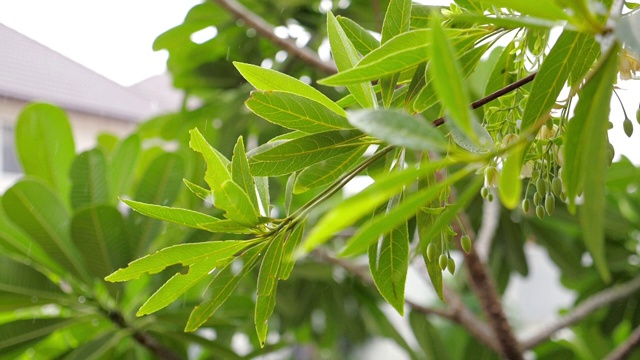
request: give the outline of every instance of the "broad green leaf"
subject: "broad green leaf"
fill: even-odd
[[[516,81],[518,75],[513,72],[517,55],[514,50],[515,44],[514,42],[510,42],[502,51],[495,65],[492,70],[485,88],[484,95],[488,95]],[[494,100],[495,101],[489,104],[498,103],[498,100]]]
[[[139,135],[133,134],[120,142],[114,151],[109,168],[109,183],[112,195],[121,196],[130,192],[132,180],[135,172],[136,167],[140,158],[141,148],[141,141]]]
[[[533,82],[531,91],[522,117],[521,132],[525,133],[532,130],[537,126],[541,125],[539,122],[547,117],[563,87],[569,76],[570,71],[580,61],[577,57],[580,53],[581,47],[584,43],[584,38],[591,35],[585,34],[580,34],[565,29],[560,36],[540,67],[538,74]]]
[[[58,264],[49,257],[35,240],[28,235],[25,231],[9,220],[2,207],[0,207],[0,248],[3,254],[8,255],[14,254],[18,257],[24,258],[46,267],[56,272],[63,271]]]
[[[295,263],[295,252],[299,244],[303,234],[306,222],[306,218],[299,223],[295,225],[291,231],[287,233],[283,251],[282,262],[279,272],[278,278],[282,280],[286,280],[290,275],[294,267]]]
[[[607,121],[610,109],[610,101],[616,77],[618,60],[617,51],[619,49],[616,45],[601,61],[600,66],[579,94],[579,100],[574,112],[574,116],[569,122],[565,136],[564,153],[565,163],[562,174],[567,196],[569,200],[569,208],[575,210],[575,199],[581,188],[583,192],[584,202],[580,211],[579,215],[584,241],[602,278],[606,281],[610,281],[610,274],[606,264],[604,223],[605,207],[604,181],[606,171]]]
[[[53,300],[58,302],[69,296],[63,293],[58,286],[41,273],[37,271],[32,267],[4,256],[0,256],[0,291],[30,297],[34,297],[40,300],[47,301]]]
[[[364,146],[356,147],[349,151],[345,151],[341,154],[310,166],[301,171],[297,177],[295,183],[293,190],[294,194],[299,194],[307,191],[311,189],[329,184],[340,177],[345,172],[356,164],[366,150],[368,146]]]
[[[439,328],[431,324],[428,317],[424,314],[419,313],[415,311],[411,311],[409,315],[409,323],[416,339],[427,359],[448,359],[452,358],[441,338],[443,334]]]
[[[71,128],[67,117],[63,110],[52,105],[36,103],[28,105],[24,108],[17,121],[16,128],[16,144],[17,152],[25,174],[39,178],[60,194],[61,198],[67,203],[70,189],[69,173],[75,154],[75,148]]]
[[[86,274],[80,256],[69,236],[70,214],[59,197],[41,182],[30,179],[23,179],[6,191],[2,199],[4,210],[9,219],[34,239],[47,254],[65,269],[73,274],[81,277]]]
[[[500,177],[499,187],[498,187],[500,199],[504,206],[509,209],[513,210],[519,205],[522,191],[522,180],[520,177],[522,165],[522,158],[525,147],[524,144],[517,146],[509,152],[503,166]]]
[[[359,147],[364,144],[361,140],[362,134],[356,130],[344,130],[342,131],[332,131],[313,134],[279,144],[266,144],[255,149],[249,152],[249,161],[251,172],[254,176],[270,176],[285,175],[295,171],[300,170],[319,162],[338,155],[347,150],[354,147]]]
[[[268,327],[267,322],[275,307],[275,299],[277,284],[280,272],[285,243],[284,235],[281,231],[279,235],[272,239],[266,251],[260,267],[257,283],[257,296],[255,308],[255,324],[256,330],[260,344],[263,348],[265,344]]]
[[[171,265],[180,264],[184,266],[189,266],[200,261],[212,258],[216,258],[222,260],[234,256],[235,254],[253,243],[249,241],[238,241],[231,240],[227,241],[218,241],[182,244],[169,247],[160,250],[153,254],[145,256],[132,262],[125,268],[120,269],[104,279],[111,282],[117,282],[137,279],[144,274],[154,274],[159,272]]]
[[[91,150],[84,152],[77,156],[71,166],[70,176],[72,184],[71,193],[71,205],[75,210],[82,206],[97,204],[103,204],[110,201],[106,159],[104,154],[100,149],[96,148]]]
[[[232,179],[248,196],[252,205],[256,210],[257,214],[259,215],[258,211],[259,207],[258,199],[256,193],[256,188],[254,180],[250,173],[250,168],[248,162],[242,137],[239,137],[234,148],[231,166],[231,171]]]
[[[205,175],[205,180],[209,186],[214,192],[218,190],[224,182],[231,179],[231,175],[227,168],[229,161],[206,141],[198,129],[196,128],[190,131],[191,136],[189,146],[195,151],[201,153],[204,158],[207,165],[207,169]]]
[[[639,28],[640,20],[640,11],[636,10],[623,16],[615,22],[615,35],[627,48],[633,51],[636,55],[640,55],[640,32]]]
[[[216,207],[225,210],[225,217],[237,223],[250,227],[257,225],[259,221],[258,217],[259,213],[257,209],[253,205],[249,197],[237,184],[230,180],[223,182],[219,191],[214,192],[215,196],[214,202]]]
[[[522,15],[526,15],[551,20],[568,20],[569,16],[565,13],[563,9],[557,5],[554,1],[550,0],[531,1],[525,0],[478,0],[482,3],[500,8],[502,7],[514,10],[518,12]]]
[[[247,81],[258,90],[278,90],[292,93],[317,101],[338,114],[345,117],[345,111],[319,91],[307,84],[299,80],[292,77],[273,70],[264,68],[254,65],[237,62],[232,63]]]
[[[21,346],[28,346],[42,340],[55,331],[85,320],[87,316],[82,317],[64,318],[29,319],[10,322],[0,325],[0,353],[7,353]]]
[[[577,63],[573,65],[569,73],[568,84],[572,86],[582,83],[584,77],[592,67],[595,61],[600,54],[601,47],[595,36],[591,36],[580,36],[582,43],[578,45],[579,51],[576,57]]]
[[[246,226],[227,220],[222,220],[206,214],[187,209],[177,208],[143,203],[135,201],[122,199],[122,201],[136,211],[144,215],[157,219],[207,231],[214,232],[224,232],[240,234],[250,233]]]
[[[431,61],[429,65],[429,72],[432,77],[434,88],[442,102],[448,116],[448,122],[450,126],[455,126],[474,143],[479,143],[479,137],[475,132],[472,123],[475,119],[473,117],[469,106],[470,102],[469,95],[465,87],[461,68],[457,61],[452,47],[449,42],[441,25],[441,16],[434,16],[432,23],[431,34],[430,40],[432,44],[432,51]]]
[[[390,305],[392,305],[400,315],[404,315],[404,296],[405,284],[409,262],[409,238],[407,222],[394,227],[389,233],[384,235],[377,242],[370,245],[368,253],[369,262],[369,266],[374,282],[380,293]]]
[[[394,37],[408,31],[410,27],[412,0],[396,0],[389,2],[383,23],[381,35],[381,44],[385,43]],[[382,98],[385,107],[389,107],[400,75],[399,72],[380,78],[380,86]]]
[[[248,274],[257,264],[267,244],[266,242],[254,247],[239,255],[235,261],[228,264],[217,272],[209,287],[211,298],[196,306],[191,313],[184,331],[190,332],[195,331],[211,317],[227,299],[234,290],[242,278]],[[235,265],[239,265],[237,269]]]
[[[460,170],[434,185],[429,188],[407,197],[396,207],[385,213],[376,216],[370,221],[359,227],[355,234],[350,238],[345,246],[341,251],[340,256],[355,256],[364,252],[381,235],[386,233],[391,229],[405,222],[415,215],[424,205],[438,198],[442,190],[458,181],[468,174],[473,169],[469,168]]]
[[[430,23],[431,16],[434,11],[441,11],[440,7],[431,5],[422,5],[415,3],[411,6],[411,29],[420,28],[428,28]]]
[[[344,31],[345,34],[359,53],[366,56],[367,54],[380,46],[380,42],[368,31],[352,20],[348,18],[340,16],[336,16],[337,20]]]
[[[471,124],[473,131],[477,138],[475,142],[470,139],[465,133],[451,122],[444,123],[450,132],[451,137],[457,145],[471,152],[478,153],[488,152],[494,148],[494,142],[492,137],[486,129],[478,122],[473,119]]]
[[[322,217],[308,235],[303,245],[304,251],[309,252],[330,239],[335,234],[353,224],[361,218],[369,214],[376,208],[381,205],[391,197],[402,191],[404,187],[417,180],[421,177],[433,172],[437,169],[452,165],[453,161],[445,159],[437,162],[433,162],[426,164],[420,168],[412,168],[387,175],[357,194],[343,201]],[[363,248],[366,249],[369,243]]]
[[[353,68],[361,58],[358,52],[333,14],[330,11],[327,16],[327,25],[328,33],[332,54],[338,70],[343,71]],[[370,82],[365,82],[347,86],[348,90],[354,97],[357,102],[364,108],[372,108],[377,106],[377,102],[373,88]]]
[[[248,108],[257,115],[275,124],[294,130],[301,131],[307,133],[315,133],[333,130],[347,129],[351,128],[345,117],[337,114],[322,104],[315,101],[299,95],[291,93],[279,91],[253,91],[250,98],[245,103]]]
[[[441,150],[447,148],[448,142],[441,131],[420,117],[410,115],[398,110],[391,109],[379,110],[366,109],[362,110],[349,111],[348,116],[349,122],[356,127],[366,133],[385,141],[390,144],[417,150]]]
[[[125,223],[119,211],[111,205],[95,205],[85,208],[75,213],[71,223],[71,239],[83,258],[86,265],[86,270],[93,276],[101,279],[127,263],[132,257],[132,251],[126,231]]]

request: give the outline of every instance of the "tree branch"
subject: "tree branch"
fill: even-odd
[[[251,11],[235,0],[212,0],[216,3],[224,8],[231,13],[237,18],[245,21],[247,25],[255,29],[258,33],[289,53],[319,70],[332,75],[338,71],[333,64],[321,60],[316,53],[305,47],[301,48],[296,45],[295,42],[289,39],[282,39],[275,34],[273,25],[270,24],[261,17]]]
[[[632,333],[629,338],[607,356],[604,360],[620,360],[627,359],[633,350],[634,351],[640,344],[640,327],[638,325]]]
[[[488,201],[487,199],[483,199],[482,221],[476,237],[476,239],[474,247],[481,261],[487,262],[494,237],[497,229],[499,225],[501,206],[499,201]],[[495,189],[491,189],[494,193],[494,197],[498,198],[495,192]]]
[[[576,307],[572,312],[556,322],[546,327],[539,333],[528,339],[522,341],[522,345],[524,349],[530,349],[545,341],[552,335],[559,330],[572,325],[580,321],[595,311],[612,303],[630,296],[634,293],[640,290],[640,276],[639,276],[627,282],[607,289],[593,295]]]

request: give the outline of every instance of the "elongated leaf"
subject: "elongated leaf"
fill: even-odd
[[[306,219],[304,219],[291,230],[287,235],[283,250],[282,263],[279,272],[278,278],[282,280],[286,280],[290,275],[294,267],[295,263],[295,251],[301,240],[304,230]]]
[[[606,167],[607,122],[602,120],[607,118],[610,108],[610,101],[616,76],[618,59],[617,54],[618,47],[616,45],[602,61],[602,65],[580,92],[580,98],[575,110],[575,115],[568,123],[564,146],[565,164],[562,175],[569,201],[569,208],[575,210],[575,198],[581,188],[584,193],[584,203],[579,213],[584,242],[591,255],[602,278],[606,281],[610,281],[610,274],[606,264],[605,254],[604,221],[605,209],[604,186]]]
[[[220,190],[215,192],[215,198],[214,202],[217,207],[225,210],[225,216],[229,219],[237,223],[250,227],[257,225],[259,222],[258,216],[259,214],[258,209],[253,206],[249,197],[237,184],[230,180],[228,180],[221,184]]]
[[[351,127],[345,117],[337,114],[325,106],[315,101],[299,95],[280,91],[254,91],[246,102],[246,106],[257,115],[275,124],[294,130],[298,130],[307,133],[314,133],[333,130],[348,129]]]
[[[19,262],[4,256],[0,256],[0,291],[45,300],[58,300],[66,298],[68,295],[64,294],[58,286],[41,273],[37,271],[32,267]]]
[[[428,359],[449,359],[451,356],[441,337],[441,331],[435,326],[430,323],[427,316],[413,310],[409,315],[409,323],[419,345]]]
[[[387,142],[393,145],[419,150],[439,150],[446,149],[448,143],[443,134],[436,127],[417,116],[412,116],[400,111],[392,109],[378,110],[365,109],[348,112],[348,120],[356,127],[364,132]]]
[[[472,120],[471,124],[473,131],[476,136],[477,140],[474,142],[459,128],[451,122],[447,122],[446,125],[450,132],[451,137],[457,145],[469,151],[476,153],[481,153],[489,151],[494,148],[494,143],[493,139],[487,130],[479,122]]]
[[[181,244],[165,248],[155,253],[141,258],[132,262],[125,268],[120,269],[105,278],[105,280],[113,282],[126,281],[139,278],[142,274],[154,274],[159,272],[171,265],[181,264],[185,267],[206,259],[216,258],[222,260],[232,256],[246,247],[251,245],[252,243],[248,241],[238,241],[230,240],[228,241],[217,241],[198,243]]]
[[[520,177],[523,153],[525,148],[524,143],[520,146],[518,146],[509,153],[501,172],[499,187],[498,187],[500,198],[504,206],[509,209],[514,209],[519,205],[522,189],[522,181]]]
[[[388,303],[392,305],[400,315],[404,315],[404,296],[405,284],[409,262],[409,237],[407,223],[392,228],[391,232],[383,236],[377,243],[373,243],[369,248],[369,265],[374,282],[380,293]]]
[[[341,154],[310,166],[303,170],[296,178],[293,190],[294,194],[299,194],[313,188],[323,186],[332,182],[341,176],[345,172],[356,164],[366,150],[368,146],[364,146],[353,148],[353,150],[345,151]]]
[[[284,249],[285,241],[284,234],[280,232],[270,243],[265,253],[258,276],[257,287],[257,296],[255,308],[255,324],[256,330],[260,344],[264,346],[268,329],[267,322],[275,307],[275,299],[276,291]]]
[[[63,201],[67,203],[70,187],[70,183],[68,175],[75,155],[75,148],[71,128],[67,117],[63,110],[52,105],[36,103],[26,106],[18,118],[16,126],[16,142],[17,152],[25,174],[37,177],[43,181],[60,194]]]
[[[473,169],[465,168],[449,176],[444,180],[403,200],[398,206],[386,213],[378,215],[373,219],[360,227],[354,235],[349,240],[339,256],[354,256],[363,253],[382,234],[386,233],[391,229],[405,222],[416,214],[421,207],[437,198],[443,189],[455,183],[468,174]]]
[[[204,188],[196,184],[191,182],[186,179],[182,179],[184,183],[191,192],[200,198],[204,201],[210,204],[213,204],[213,195],[212,191]]]
[[[268,177],[255,177],[254,180],[256,184],[257,191],[260,199],[260,207],[262,212],[264,216],[269,216],[271,208],[270,207],[270,201],[269,186]]]
[[[37,319],[20,320],[6,323],[0,325],[0,352],[7,353],[23,345],[27,346],[45,338],[55,331],[74,324],[81,321],[82,317],[75,317],[73,318],[59,318]]]
[[[346,130],[344,131],[333,131],[314,134],[306,136],[279,144],[267,144],[257,148],[249,152],[249,162],[252,174],[255,176],[270,176],[285,175],[295,171],[303,169],[309,166],[329,158],[339,155],[350,148],[363,146],[363,142],[359,139],[362,135],[358,130]]]
[[[383,44],[394,37],[408,31],[410,26],[412,2],[411,0],[397,0],[389,2],[383,23],[381,35],[381,43]],[[380,84],[382,99],[385,107],[389,107],[400,75],[399,72],[380,78]]]
[[[450,160],[441,160],[443,161],[429,163],[420,168],[412,168],[399,172],[392,173],[381,178],[373,184],[357,194],[343,201],[322,217],[308,235],[305,240],[303,247],[305,251],[309,252],[330,239],[335,234],[354,223],[364,216],[370,214],[376,208],[381,205],[391,197],[399,193],[407,185],[415,181],[419,178],[433,172],[437,169],[453,164]],[[367,242],[363,249],[366,249],[369,244]]]
[[[81,345],[66,355],[63,359],[66,360],[96,360],[103,359],[108,356],[108,352],[120,344],[124,338],[130,336],[129,332],[124,330],[115,332],[116,331],[109,330],[88,342]]]
[[[103,153],[100,149],[96,148],[82,153],[76,157],[71,167],[70,175],[72,183],[71,196],[71,204],[74,209],[78,209],[79,207],[94,204],[103,204],[110,201],[106,159]]]
[[[205,180],[209,186],[214,192],[219,189],[224,182],[231,179],[231,175],[227,168],[229,161],[209,144],[204,138],[197,128],[190,131],[191,138],[189,145],[195,151],[201,153],[204,158],[207,165],[207,170],[205,174]]]
[[[380,46],[380,42],[368,31],[352,20],[348,18],[340,16],[337,16],[336,18],[344,32],[356,49],[360,54],[365,55]]]
[[[544,0],[535,2],[524,0],[477,0],[481,3],[493,6],[508,8],[517,11],[522,15],[526,15],[551,20],[568,20],[569,16],[552,0]]]
[[[5,213],[3,208],[0,208],[0,246],[2,253],[6,255],[15,254],[15,256],[24,258],[46,267],[54,271],[59,272],[63,271],[58,264],[49,257],[35,240],[29,236],[26,232],[10,221]]]
[[[239,137],[234,148],[231,170],[232,179],[248,196],[252,206],[257,210],[259,209],[258,199],[256,193],[256,188],[254,180],[250,173],[250,170],[242,137]]]
[[[577,63],[573,65],[570,71],[568,83],[571,87],[582,82],[584,77],[592,67],[595,61],[600,54],[600,43],[596,40],[595,36],[578,36],[582,43],[578,45],[579,51],[576,57]]]
[[[330,11],[327,16],[327,25],[328,33],[332,54],[338,70],[342,71],[350,69],[354,67],[360,59],[360,57],[355,47],[351,42],[333,14]],[[364,108],[371,108],[376,107],[377,102],[373,88],[370,82],[363,82],[363,83],[347,86],[348,89],[358,103]]]
[[[109,168],[109,183],[112,195],[121,196],[125,194],[129,194],[134,173],[140,157],[141,149],[141,141],[138,135],[134,134],[121,141],[114,151]]]
[[[565,30],[558,39],[543,63],[533,83],[531,91],[523,114],[521,126],[521,131],[524,132],[532,130],[537,123],[547,116],[569,76],[571,69],[581,60],[576,57],[580,52],[584,39],[587,35]]]
[[[108,205],[95,205],[84,209],[74,214],[71,224],[71,237],[74,244],[82,256],[89,272],[93,277],[103,278],[117,269],[125,265],[133,256],[126,230],[124,219],[120,213],[115,207]]]
[[[18,182],[6,192],[2,199],[2,204],[8,217],[25,232],[31,236],[49,256],[71,273],[80,276],[85,275],[84,266],[78,253],[69,236],[70,215],[60,198],[41,182],[29,179],[25,179]]]
[[[234,62],[234,65],[246,80],[258,90],[278,90],[292,93],[317,101],[338,114],[345,117],[345,111],[319,91],[299,80],[287,75],[280,73],[276,71],[245,63]]]
[[[441,16],[434,16],[431,23],[432,58],[429,67],[429,71],[433,80],[434,87],[448,115],[448,120],[449,126],[455,126],[474,143],[479,143],[479,139],[472,125],[473,117],[469,106],[470,102],[468,93],[464,85],[463,77],[461,69],[455,57],[454,52],[441,26]]]
[[[262,252],[265,248],[267,244],[266,241],[264,244],[260,244],[238,256],[236,261],[228,264],[217,272],[210,286],[211,298],[196,306],[191,313],[184,331],[190,332],[195,331],[211,317],[229,297],[243,277],[247,275],[257,264]],[[239,269],[235,266],[238,265]]]

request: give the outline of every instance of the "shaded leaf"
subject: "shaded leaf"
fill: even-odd
[[[381,34],[381,43],[383,44],[397,35],[407,32],[410,28],[412,0],[396,0],[389,2],[383,23]],[[400,75],[399,72],[380,78],[380,90],[385,107],[389,107]]]
[[[552,20],[568,20],[569,16],[552,0],[545,0],[533,2],[525,0],[477,0],[481,3],[493,6],[508,8],[517,11],[522,15],[527,15],[540,18]]]
[[[290,275],[294,267],[295,263],[295,252],[299,244],[303,234],[306,222],[306,218],[299,223],[295,225],[291,231],[286,234],[286,238],[283,251],[282,262],[279,272],[278,278],[282,280],[286,280]]]
[[[103,204],[110,201],[106,159],[103,153],[100,149],[96,148],[82,153],[76,157],[71,167],[70,176],[72,184],[71,193],[71,205],[75,210],[82,206],[97,204]]]
[[[52,300],[54,301],[66,298],[68,296],[62,292],[59,287],[44,275],[30,266],[14,260],[8,257],[0,256],[0,291],[25,296],[32,298],[41,299],[45,301]]]
[[[84,319],[81,317],[65,318],[31,319],[25,320],[21,320],[5,323],[0,326],[0,352],[7,353],[22,345],[28,346],[45,338],[55,331],[67,327],[87,318],[85,315]]]
[[[282,231],[280,234],[271,240],[265,252],[258,276],[257,285],[257,295],[255,309],[255,324],[256,330],[260,344],[264,347],[268,328],[267,322],[275,307],[275,299],[276,291],[284,249],[285,239]]]
[[[409,315],[409,323],[417,341],[424,353],[428,359],[449,359],[450,357],[446,347],[441,338],[441,331],[435,326],[431,324],[426,315],[413,311]]]
[[[640,33],[638,25],[640,22],[640,11],[634,11],[623,16],[615,22],[615,34],[618,39],[626,45],[626,48],[631,49],[636,55],[640,55]]]
[[[109,183],[112,195],[121,196],[125,194],[129,194],[133,177],[140,158],[141,148],[141,142],[140,138],[137,134],[133,134],[123,140],[117,145],[112,157],[109,168]]]

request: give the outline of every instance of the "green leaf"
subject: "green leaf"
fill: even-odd
[[[296,178],[293,190],[294,194],[299,194],[307,191],[311,189],[329,184],[340,177],[345,172],[354,166],[362,156],[369,145],[356,147],[351,150],[344,151],[343,153],[310,166],[304,169]]]
[[[230,162],[207,142],[197,128],[195,128],[190,131],[191,136],[189,146],[195,151],[201,153],[204,158],[207,165],[207,169],[205,175],[205,180],[209,186],[214,192],[220,189],[221,185],[226,181],[232,179],[227,167]]]
[[[132,257],[132,251],[126,231],[125,222],[120,213],[115,207],[108,205],[93,205],[74,214],[71,224],[71,239],[81,254],[86,265],[86,270],[93,276],[101,279],[127,263]]]
[[[282,280],[286,280],[290,275],[294,267],[295,263],[295,251],[301,240],[306,222],[306,219],[304,219],[292,228],[294,229],[287,233],[283,251],[282,262],[279,272],[278,278]]]
[[[54,271],[59,273],[63,271],[58,264],[49,257],[40,246],[38,242],[34,241],[26,232],[10,221],[2,207],[0,207],[0,248],[2,253],[6,255],[10,255],[24,258],[44,266]]]
[[[0,292],[6,292],[27,297],[27,299],[34,297],[40,301],[47,301],[52,300],[56,302],[60,302],[67,297],[68,300],[68,295],[63,293],[58,286],[41,273],[37,271],[31,266],[29,266],[5,256],[0,255]]]
[[[17,152],[25,174],[38,177],[60,194],[64,202],[68,201],[70,186],[68,174],[75,155],[75,148],[71,128],[67,117],[63,110],[52,105],[35,103],[28,105],[24,108],[17,121],[16,128],[16,144]]]
[[[411,168],[398,172],[391,173],[381,178],[377,181],[357,194],[343,201],[322,217],[308,235],[303,245],[304,250],[308,253],[328,240],[343,229],[353,224],[361,218],[369,214],[376,208],[381,205],[391,197],[402,191],[404,187],[415,181],[419,178],[433,172],[437,169],[452,165],[452,161],[446,159],[437,162],[433,162],[426,164],[420,168]],[[365,250],[369,244],[367,243],[364,248]]]
[[[331,51],[338,70],[343,71],[353,68],[361,58],[358,52],[333,14],[330,11],[327,15],[327,26],[329,39],[331,47]],[[354,97],[357,102],[364,108],[371,108],[377,106],[377,102],[373,88],[370,82],[363,82],[363,83],[347,86],[348,90]]]
[[[345,117],[345,111],[319,91],[299,80],[292,77],[270,69],[266,69],[258,66],[237,62],[232,63],[247,81],[258,90],[279,90],[296,94],[318,102],[340,115]]]
[[[437,198],[441,195],[442,190],[458,181],[469,173],[473,169],[469,168],[465,168],[449,176],[445,179],[430,187],[404,199],[397,207],[375,217],[370,221],[359,227],[355,234],[349,240],[339,256],[354,256],[363,253],[382,234],[386,233],[391,229],[405,222],[415,215],[421,207]]]
[[[110,164],[109,183],[111,187],[110,194],[117,196],[121,196],[130,192],[133,177],[140,158],[141,148],[141,141],[139,135],[133,134],[128,137],[119,143],[114,151]]]
[[[84,343],[74,349],[63,358],[65,360],[96,360],[103,359],[109,355],[109,351],[121,344],[125,338],[130,336],[129,332],[125,330],[117,331],[109,330],[89,341]]]
[[[250,98],[245,103],[247,107],[257,115],[273,123],[293,130],[297,130],[308,133],[315,133],[332,130],[349,129],[351,127],[345,117],[337,114],[322,104],[318,102],[296,94],[279,91],[253,91]]]
[[[492,137],[486,129],[478,122],[472,119],[471,125],[474,133],[477,139],[474,143],[465,133],[452,122],[446,122],[445,124],[450,133],[451,137],[456,144],[469,151],[475,153],[483,153],[492,150],[494,147],[494,142]]]
[[[430,323],[427,316],[413,310],[409,315],[409,323],[417,341],[424,353],[428,359],[448,359],[452,358],[441,338],[442,333],[440,329]]]
[[[524,133],[540,126],[542,120],[546,119],[556,100],[569,76],[570,71],[578,63],[577,55],[580,53],[585,37],[591,36],[587,34],[580,34],[565,29],[560,36],[542,64],[538,73],[532,85],[532,88],[522,117],[521,132]]]
[[[234,290],[242,278],[248,274],[257,264],[267,243],[265,242],[254,247],[244,252],[238,256],[235,262],[231,262],[217,272],[211,283],[210,288],[211,298],[196,306],[191,313],[184,331],[190,332],[195,331],[211,317],[227,299]],[[239,265],[237,269],[235,265]]]
[[[216,258],[220,260],[229,258],[253,243],[249,241],[239,241],[230,240],[226,241],[217,241],[197,243],[181,244],[168,247],[158,251],[153,254],[145,256],[132,262],[125,268],[120,269],[104,279],[111,282],[117,282],[137,279],[144,274],[154,274],[159,272],[171,265],[180,264],[184,266],[189,266],[200,261],[212,258]]]
[[[82,206],[106,203],[110,201],[107,170],[106,159],[103,153],[100,149],[96,148],[91,150],[84,152],[77,156],[71,166],[70,176],[72,184],[71,193],[71,205],[75,210]]]
[[[522,144],[517,146],[508,154],[503,166],[500,177],[499,187],[498,188],[501,201],[506,208],[513,210],[519,205],[522,189],[522,180],[520,177],[522,165],[522,159],[525,147],[523,142]]]
[[[457,61],[452,47],[449,43],[444,31],[441,26],[441,18],[439,15],[433,17],[431,22],[432,26],[431,30],[432,54],[432,58],[429,66],[429,70],[436,92],[441,100],[446,111],[449,126],[457,127],[462,133],[474,143],[479,143],[478,135],[475,132],[472,123],[474,120],[469,106],[470,102],[469,95],[465,87],[461,68]]]
[[[257,296],[255,308],[255,323],[256,331],[262,348],[265,344],[268,329],[267,322],[275,307],[275,299],[277,284],[280,272],[285,242],[284,235],[281,231],[279,235],[272,239],[265,253],[258,276],[257,285]]]
[[[578,45],[579,51],[576,57],[577,63],[572,66],[567,83],[572,86],[582,83],[584,77],[592,67],[595,61],[600,54],[600,44],[593,35],[591,36],[580,36],[582,43]]]
[[[256,212],[259,216],[259,205],[256,193],[256,188],[254,180],[250,173],[250,168],[248,162],[242,137],[239,137],[234,148],[231,166],[231,171],[232,179],[248,196],[252,206],[256,209]]]
[[[552,20],[568,20],[569,16],[552,0],[543,0],[534,2],[525,0],[477,0],[480,2],[491,6],[508,8],[516,11],[523,15]]]
[[[367,55],[367,54],[380,46],[380,42],[368,31],[352,20],[348,18],[340,16],[337,16],[337,20],[344,32],[358,52],[363,55]]]
[[[258,194],[260,199],[260,203],[261,207],[265,214],[265,216],[269,216],[271,208],[270,201],[269,186],[268,177],[254,177],[254,181],[255,181]]]
[[[368,255],[369,261],[369,265],[374,282],[380,293],[388,303],[392,305],[400,315],[404,315],[404,296],[405,284],[409,262],[409,238],[407,222],[392,228],[390,233],[386,234],[376,243],[370,244]]]
[[[48,255],[69,272],[81,277],[85,274],[84,265],[77,250],[71,241],[68,231],[70,223],[70,215],[60,198],[45,185],[32,179],[23,179],[6,191],[2,199],[2,204],[7,215],[12,221],[33,238]]]
[[[401,111],[393,109],[376,110],[368,109],[361,110],[349,111],[348,116],[349,122],[356,127],[364,132],[387,142],[393,145],[419,150],[442,150],[447,148],[449,142],[437,128],[420,117],[416,116],[412,116]]]
[[[0,352],[7,353],[23,345],[27,346],[42,340],[55,331],[61,329],[79,322],[82,317],[74,317],[69,319],[65,318],[29,319],[10,322],[0,325]]]
[[[574,116],[569,122],[565,136],[564,153],[565,163],[562,174],[570,209],[575,209],[575,199],[580,189],[584,191],[584,202],[579,215],[584,241],[602,278],[606,281],[610,281],[610,274],[606,264],[605,251],[605,235],[604,231],[605,199],[604,186],[607,161],[606,151],[607,145],[607,120],[610,109],[610,101],[617,72],[618,58],[617,54],[618,48],[616,45],[601,61],[600,66],[595,73],[579,93],[579,100],[574,112]]]
[[[215,196],[214,202],[216,207],[225,210],[225,216],[229,219],[237,223],[249,227],[253,227],[259,223],[258,215],[259,215],[258,209],[254,207],[248,195],[237,184],[230,180],[227,180],[221,184],[220,190],[214,192]]]
[[[408,31],[410,27],[412,0],[397,0],[389,2],[383,23],[381,35],[381,43],[383,44],[394,37]],[[400,75],[399,72],[397,73],[382,77],[380,80],[380,87],[383,101],[385,107],[389,107]]]
[[[295,171],[300,170],[324,160],[339,155],[344,151],[354,147],[359,147],[363,145],[361,132],[356,130],[343,130],[341,131],[332,131],[314,134],[281,143],[263,145],[249,152],[249,161],[251,172],[254,176],[270,176],[285,175]]]
[[[185,184],[190,191],[201,199],[209,204],[213,204],[213,195],[212,191],[198,185],[187,180],[188,179],[183,179],[184,184]]]

